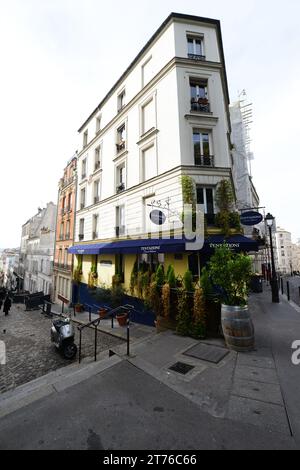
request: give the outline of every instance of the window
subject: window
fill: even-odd
[[[203,41],[203,37],[189,36],[187,37],[188,53],[188,57],[192,59],[201,60],[205,60],[204,50]]]
[[[100,115],[96,117],[96,135],[101,129],[101,115]]]
[[[62,262],[62,249],[59,249],[58,262],[60,266]]]
[[[88,142],[88,130],[86,130],[83,135],[83,148],[85,148],[87,146]]]
[[[98,214],[94,214],[93,217],[93,240],[98,239],[98,224],[99,218]]]
[[[143,150],[142,151],[142,181],[146,181],[152,178],[157,175],[156,164],[156,159],[155,146],[153,145]]]
[[[68,265],[68,249],[65,249],[64,254],[64,266],[67,267]]]
[[[202,210],[205,214],[208,225],[213,225],[214,223],[215,216],[214,203],[214,188],[207,188],[196,185],[197,204],[202,207]]]
[[[208,99],[207,80],[197,79],[191,78],[190,81],[191,106],[191,111],[206,112],[210,112],[210,105]]]
[[[139,254],[138,257],[138,261],[139,265],[144,265],[146,271],[146,265],[151,272],[156,272],[156,270],[159,264],[160,264],[164,265],[165,259],[165,255],[162,253],[155,253],[151,254]]]
[[[72,194],[71,192],[68,196],[68,210],[71,211],[72,209]]]
[[[155,103],[153,98],[149,101],[143,106],[142,107],[142,124],[141,129],[142,127],[142,132],[140,133],[144,134],[148,131],[156,127],[155,110]]]
[[[125,150],[126,146],[126,128],[125,123],[117,129],[117,142],[116,147],[117,145],[117,152],[121,152],[121,151]]]
[[[123,206],[120,206],[116,207],[116,236],[118,237],[125,234],[125,206],[121,205]]]
[[[119,113],[124,107],[125,105],[125,95],[126,97],[125,89],[118,95],[117,100],[117,109]]]
[[[152,62],[152,57],[150,57],[142,66],[142,87],[146,86],[150,81],[153,77]]]
[[[94,204],[97,204],[99,202],[100,198],[100,180],[96,180],[94,183],[94,190],[93,188],[94,194]]]
[[[66,237],[65,235],[66,240],[69,240],[70,238],[70,220],[68,220],[66,226]]]
[[[124,282],[125,264],[124,259],[124,255],[122,254],[117,254],[115,258],[115,274],[120,277],[120,280],[123,284]]]
[[[84,238],[84,219],[80,219],[79,224],[79,240],[83,240]]]
[[[63,240],[64,238],[64,223],[62,222],[60,226],[60,240]]]
[[[63,216],[65,212],[66,202],[66,197],[64,197],[62,201],[62,208],[61,213]]]
[[[119,193],[125,190],[126,188],[126,173],[125,162],[123,162],[123,163],[118,166],[117,165],[116,174],[116,192]]]
[[[86,204],[86,190],[84,187],[82,190],[81,188],[80,199],[80,209],[84,209]]]
[[[82,165],[81,178],[84,179],[85,179],[87,174],[87,160],[86,158],[82,161]]]
[[[194,129],[193,131],[193,135],[194,157],[195,165],[200,166],[214,166],[214,159],[211,153],[210,133],[201,131]]]
[[[94,161],[95,165],[94,166],[94,170],[97,171],[101,166],[101,146],[98,146],[95,150],[95,157]]]

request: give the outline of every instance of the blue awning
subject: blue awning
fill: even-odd
[[[215,235],[205,239],[204,246],[201,252],[206,253],[213,253],[216,248],[224,244],[225,244],[231,249],[236,252],[248,252],[255,251],[255,252],[259,251],[259,247],[257,241],[242,235],[234,235],[229,237],[225,237],[222,235]]]
[[[175,240],[177,239],[132,239],[128,240],[123,240],[107,243],[84,245],[76,245],[68,249],[68,252],[74,254],[90,255],[109,254],[139,254],[162,253],[179,253],[185,251],[185,240],[183,239]]]
[[[163,253],[182,253],[186,251],[186,239],[131,239],[129,240],[121,240],[116,242],[84,245],[76,245],[67,249],[70,254],[84,255],[115,254],[140,254]],[[235,252],[259,251],[258,243],[254,240],[241,235],[236,235],[226,238],[221,235],[216,235],[205,239],[204,245],[200,253],[213,253],[216,248],[224,244],[224,243]]]

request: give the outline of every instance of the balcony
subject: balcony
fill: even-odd
[[[98,238],[98,232],[93,232],[92,236],[93,240],[97,240]]]
[[[60,233],[59,238],[60,241],[64,240],[64,236],[65,235],[61,234]]]
[[[191,98],[191,111],[194,112],[199,112],[210,113],[210,104],[208,100],[204,98],[198,98],[200,99],[195,98]]]
[[[118,194],[124,191],[125,189],[125,184],[123,183],[121,183],[117,185],[116,190],[117,194]]]
[[[100,200],[99,196],[95,196],[94,199],[94,204],[98,204]]]
[[[83,210],[85,207],[85,202],[82,202],[80,205],[80,210]]]
[[[81,178],[82,180],[86,179],[87,176],[86,173],[82,173]]]
[[[61,215],[63,216],[65,213],[65,208],[63,208],[65,207],[61,208]]]
[[[122,141],[116,144],[117,152],[118,153],[119,153],[125,150],[126,146],[126,142],[124,141]]]
[[[209,156],[199,155],[195,155],[195,166],[208,167],[214,167],[214,156],[210,155]]]
[[[79,241],[80,241],[84,240],[84,234],[79,234]]]
[[[70,272],[71,272],[72,268],[73,267],[69,264],[65,263],[54,263],[54,268],[57,270],[61,270],[67,272],[65,271]]]
[[[200,61],[204,61],[206,60],[206,56],[202,55],[194,54],[190,54],[189,52],[188,57],[188,58],[193,60]]]
[[[115,227],[115,231],[116,235],[117,238],[121,236],[125,235],[125,227],[126,226],[123,225]]]
[[[65,240],[70,240],[70,233],[67,233],[65,236]]]

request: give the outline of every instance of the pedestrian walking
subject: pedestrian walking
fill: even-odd
[[[0,311],[1,311],[3,303],[3,301],[1,297],[0,298]]]
[[[6,296],[4,303],[3,310],[5,314],[6,317],[9,313],[11,306],[11,300],[9,296],[7,294],[7,298]]]

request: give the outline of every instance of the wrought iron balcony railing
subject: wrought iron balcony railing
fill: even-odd
[[[189,52],[188,57],[191,59],[199,61],[203,61],[206,60],[206,56],[202,55],[194,54],[190,54]]]
[[[202,112],[209,113],[210,111],[210,104],[208,100],[200,98],[201,99],[192,98],[191,101],[191,111],[196,112]]]
[[[115,227],[116,237],[118,237],[124,235],[125,235],[125,227],[126,226],[123,225]]]
[[[210,155],[209,156],[199,155],[195,155],[195,164],[196,166],[209,167],[214,167],[214,156]]]

